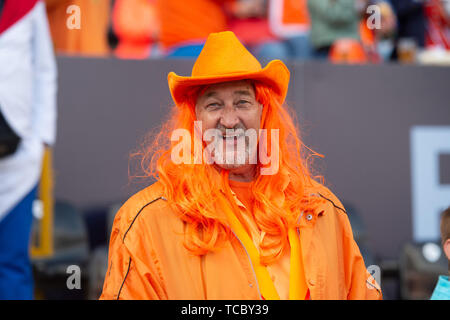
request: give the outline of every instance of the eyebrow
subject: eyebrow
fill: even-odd
[[[243,90],[238,90],[233,92],[234,95],[243,95],[252,96],[249,90],[245,89]],[[215,91],[211,91],[204,94],[204,98],[207,98],[212,97],[217,95],[217,92]]]
[[[211,91],[206,93],[205,93],[203,97],[203,98],[207,98],[212,97],[217,95],[217,92],[215,91]]]
[[[252,96],[249,90],[238,90],[233,93],[235,94],[243,95]]]

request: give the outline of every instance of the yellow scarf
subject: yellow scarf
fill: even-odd
[[[232,229],[241,241],[251,259],[260,289],[263,298],[267,300],[278,300],[280,299],[273,282],[266,267],[260,263],[260,255],[252,240],[243,226],[230,208],[228,203],[224,202],[222,207],[226,214]],[[288,229],[288,237],[291,249],[290,258],[289,300],[304,300],[306,296],[308,288],[307,288],[302,259],[300,238],[295,228]]]

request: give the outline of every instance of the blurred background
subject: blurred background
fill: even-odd
[[[438,216],[450,203],[450,0],[66,0],[40,0],[44,4],[57,70],[56,114],[56,140],[47,147],[38,184],[39,188],[33,207],[31,260],[33,269],[35,299],[97,299],[100,295],[107,266],[108,242],[113,219],[119,207],[133,194],[153,182],[138,176],[139,160],[131,156],[148,138],[148,133],[167,119],[169,107],[173,104],[167,85],[168,71],[188,76],[209,32],[232,30],[253,54],[264,64],[273,59],[282,59],[292,72],[287,102],[296,112],[304,143],[326,157],[314,162],[315,171],[325,177],[325,184],[340,198],[347,210],[356,240],[368,266],[377,264],[381,271],[380,281],[385,299],[429,299],[439,275],[448,274],[448,261],[441,248]],[[3,11],[0,15],[0,75],[8,63],[2,52],[14,57],[14,51],[2,41],[12,30],[1,33],[8,0],[4,0]],[[68,266],[79,266],[81,282],[78,288],[68,288]]]

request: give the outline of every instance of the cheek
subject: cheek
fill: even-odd
[[[197,121],[201,121],[202,129],[203,133],[206,130],[214,128],[216,128],[216,125],[218,121],[218,117],[211,113],[205,112],[200,112],[196,114]]]
[[[251,112],[246,115],[243,119],[244,124],[247,128],[247,129],[251,128],[259,131],[261,124],[262,109],[260,108],[258,108]]]

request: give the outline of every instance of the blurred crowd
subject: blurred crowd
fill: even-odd
[[[198,55],[209,32],[232,30],[259,59],[325,59],[340,63],[379,63],[385,61],[450,63],[450,0],[191,0],[187,1],[175,0],[45,0],[53,41],[58,54],[93,56],[113,56],[126,59],[191,58]],[[78,28],[68,28],[68,19],[79,19]]]

